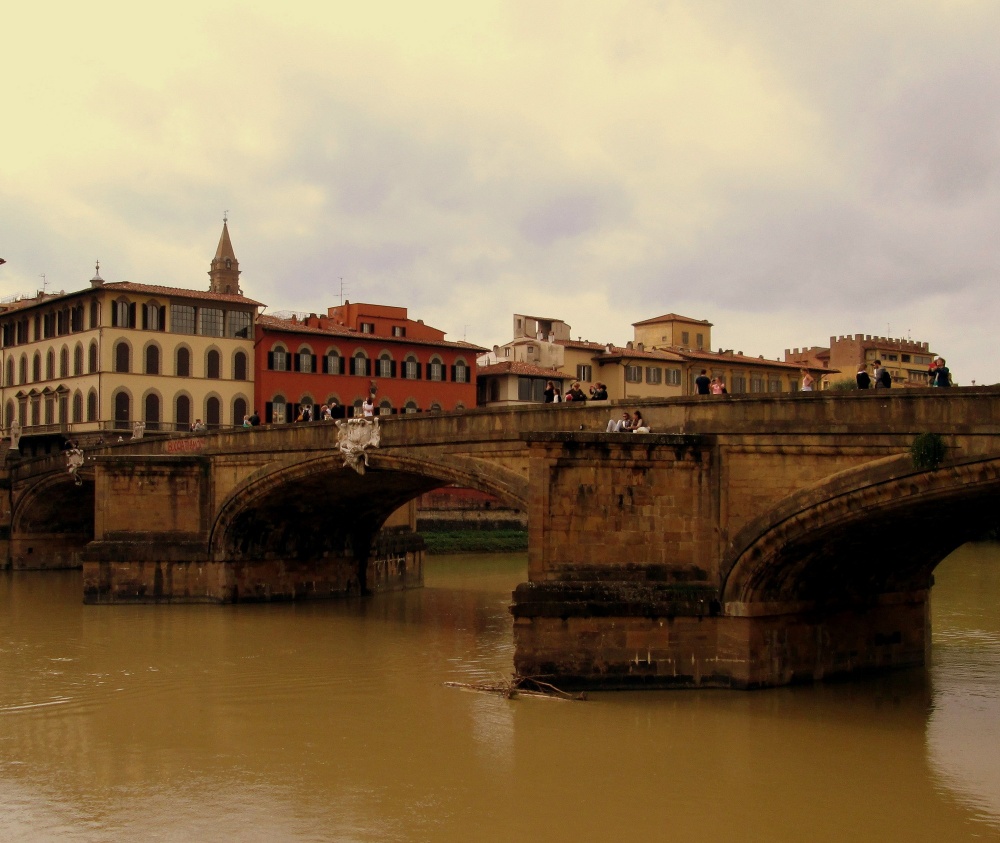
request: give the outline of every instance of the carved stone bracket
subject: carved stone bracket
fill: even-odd
[[[378,448],[380,444],[380,434],[379,419],[354,418],[347,420],[337,420],[336,424],[338,428],[337,445],[344,459],[344,466],[356,471],[359,475],[363,475],[368,464],[367,448]]]

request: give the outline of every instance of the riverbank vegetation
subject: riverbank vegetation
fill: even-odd
[[[528,548],[528,535],[526,530],[512,529],[480,530],[475,528],[462,530],[429,530],[420,532],[425,542],[427,554],[526,552]]]

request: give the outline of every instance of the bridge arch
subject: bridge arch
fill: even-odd
[[[340,452],[325,452],[322,456],[265,466],[234,488],[219,506],[209,541],[211,559],[220,561],[250,554],[274,552],[278,546],[294,546],[298,552],[316,551],[315,542],[281,530],[263,534],[277,520],[287,519],[294,530],[301,530],[303,520],[330,524],[339,518],[352,527],[356,539],[362,535],[373,536],[392,513],[413,498],[444,485],[456,484],[490,493],[514,508],[527,509],[527,481],[512,470],[488,465],[468,457],[450,457],[435,461],[401,454],[370,453],[367,472],[362,476],[345,467]]]
[[[914,469],[908,455],[900,455],[841,472],[800,491],[745,526],[731,542],[720,567],[723,603],[727,614],[765,614],[775,611],[862,605],[883,595],[919,592],[931,587],[933,568],[955,549],[1000,522],[1000,456],[977,457],[947,463],[933,470]]]
[[[92,468],[80,469],[81,485],[76,485],[66,469],[62,454],[50,458],[36,469],[51,472],[27,486],[22,495],[16,496],[11,516],[10,541],[10,557],[15,568],[58,568],[79,567],[82,563],[80,552],[94,537],[95,489]]]

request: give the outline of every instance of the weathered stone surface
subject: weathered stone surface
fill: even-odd
[[[418,585],[422,575],[422,549],[413,538],[385,527],[413,526],[412,508],[393,516],[423,492],[451,483],[480,489],[527,513],[530,544],[528,581],[514,592],[516,667],[520,673],[545,673],[567,683],[613,687],[634,685],[758,687],[922,661],[929,637],[925,602],[934,567],[951,549],[1000,520],[1000,388],[690,398],[637,402],[654,434],[606,434],[605,423],[621,406],[536,406],[387,418],[363,476],[346,469],[328,425],[292,425],[199,437],[197,450],[185,450],[186,439],[145,438],[89,453],[77,488],[56,458],[8,462],[0,478],[10,491],[0,508],[0,543],[11,566],[39,551],[57,564],[82,563],[88,601],[211,601],[321,598]],[[906,456],[914,436],[930,431],[944,437],[947,459],[935,470],[916,470]],[[949,530],[929,531],[930,522],[949,524]]]

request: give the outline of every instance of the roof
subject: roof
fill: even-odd
[[[633,327],[638,326],[673,321],[680,321],[692,323],[703,324],[711,327],[713,324],[706,320],[692,318],[673,313],[669,313],[664,315],[632,323]]]
[[[429,340],[373,334],[366,334],[345,326],[334,325],[324,328],[310,326],[298,321],[294,321],[267,314],[259,314],[256,325],[261,329],[317,336],[338,337],[348,337],[359,340],[375,341],[393,344],[415,346],[444,347],[464,350],[474,354],[489,350],[465,341]]]
[[[228,258],[235,261],[236,259],[228,230],[228,224],[224,219],[224,224],[222,232],[215,256],[215,260],[222,260]]]
[[[716,362],[725,362],[746,365],[765,366],[769,368],[782,368],[794,370],[804,369],[826,373],[837,373],[839,370],[813,366],[806,366],[801,363],[768,359],[761,356],[756,357],[729,352],[691,351],[684,351],[681,356],[690,360],[709,363]]]
[[[587,342],[570,341],[556,342],[568,348],[575,348],[583,350],[590,350],[600,354],[603,359],[627,358],[632,359],[651,359],[674,362],[682,362],[686,359],[684,355],[670,350],[660,349],[641,349],[615,346],[611,344],[603,344]]]
[[[503,361],[487,366],[478,366],[477,371],[477,376],[494,376],[506,374],[510,375],[544,377],[551,380],[577,380],[573,376],[551,369],[544,368],[520,361]]]
[[[220,301],[257,306],[261,307],[262,303],[241,295],[220,293],[154,285],[125,282],[106,282],[102,287],[93,289],[106,289],[121,290],[127,292],[146,293],[154,295],[168,295],[176,297],[194,298],[206,300]],[[89,292],[89,290],[80,292]]]
[[[182,288],[127,282],[108,282],[96,287],[87,287],[76,291],[45,295],[21,299],[8,303],[0,304],[0,314],[31,308],[86,295],[102,290],[117,291],[150,295],[167,295],[175,297],[234,303],[252,306],[261,306],[262,303],[240,295],[217,293]]]

